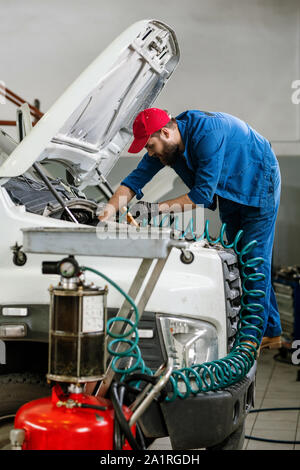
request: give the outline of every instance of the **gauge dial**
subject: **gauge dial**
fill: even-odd
[[[76,264],[69,260],[63,260],[60,264],[59,268],[61,276],[68,278],[75,277],[77,273],[78,268],[77,266],[77,262]]]

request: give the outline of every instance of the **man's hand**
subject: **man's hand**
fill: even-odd
[[[142,223],[143,220],[146,220],[148,224],[149,224],[152,218],[158,215],[159,215],[159,204],[157,203],[151,203],[144,201],[139,201],[130,208],[130,212],[133,217],[137,222]]]
[[[115,216],[116,212],[116,207],[108,203],[103,207],[103,203],[101,206],[102,206],[98,215],[98,219],[103,222],[104,222],[107,220],[111,219]],[[98,205],[98,209],[99,211],[99,207]]]
[[[127,206],[129,201],[135,196],[135,193],[129,188],[123,185],[121,185],[114,194],[101,212],[98,217],[100,221],[105,221],[111,219],[122,207]]]

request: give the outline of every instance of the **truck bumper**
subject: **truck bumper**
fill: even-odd
[[[180,450],[206,448],[219,444],[232,434],[244,421],[248,412],[254,405],[256,362],[246,377],[239,382],[221,391],[203,393],[184,399],[177,399],[173,402],[153,402],[139,421],[140,426],[147,437],[156,438],[169,436],[173,449]]]

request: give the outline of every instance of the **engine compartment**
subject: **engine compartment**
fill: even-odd
[[[62,220],[66,220],[71,221],[69,214],[64,210],[57,200],[52,192],[48,188],[44,182],[35,180],[22,174],[21,176],[10,178],[10,180],[3,185],[13,202],[17,205],[24,205],[27,211],[35,214]],[[66,205],[71,211],[77,221],[81,224],[96,226],[99,221],[96,214],[98,205],[95,201],[87,199],[73,186],[67,185],[59,178],[50,180],[53,186],[63,199]]]

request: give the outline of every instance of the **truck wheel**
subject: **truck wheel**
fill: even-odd
[[[242,450],[243,448],[244,441],[245,437],[245,419],[242,424],[228,437],[222,442],[221,443],[214,446],[209,447],[205,450],[213,451],[218,450]]]
[[[0,375],[0,450],[6,450],[10,448],[9,433],[13,426],[14,416],[19,408],[24,404],[32,400],[51,395],[51,390],[46,381],[45,375],[36,373],[12,373],[10,374]]]

